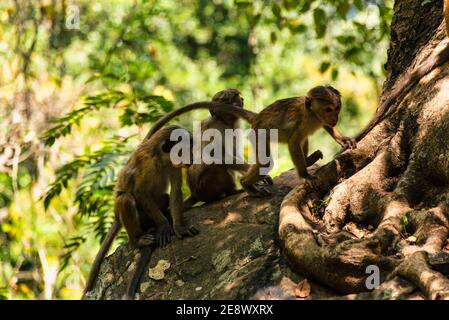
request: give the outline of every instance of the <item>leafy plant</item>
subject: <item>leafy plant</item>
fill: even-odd
[[[0,300],[7,300],[8,298],[8,292],[6,287],[0,287]]]

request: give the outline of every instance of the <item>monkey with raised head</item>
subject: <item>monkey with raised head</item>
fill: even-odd
[[[178,126],[169,126],[159,131],[149,139],[145,139],[137,148],[118,175],[115,191],[115,203],[114,207],[115,219],[113,224],[101,246],[92,266],[88,281],[84,292],[90,291],[94,284],[102,262],[119,230],[123,225],[128,235],[131,248],[141,248],[142,255],[127,293],[128,297],[132,297],[135,293],[139,279],[155,245],[164,246],[170,242],[172,231],[178,237],[193,236],[199,233],[195,227],[185,225],[183,219],[182,184],[182,164],[174,164],[170,157],[171,150],[177,143],[188,144],[185,149],[190,151],[189,158],[191,162],[192,135],[187,131]],[[170,206],[170,218],[163,214]],[[170,184],[170,196],[166,193]],[[168,221],[171,217],[172,227]]]
[[[184,208],[188,209],[198,201],[202,201],[208,203],[219,200],[230,195],[238,193],[235,181],[234,171],[244,173],[249,169],[250,165],[243,161],[240,165],[236,163],[230,164],[207,164],[203,163],[197,164],[192,164],[187,170],[187,180],[191,193],[184,203]],[[201,122],[201,131],[212,129],[218,130],[222,137],[225,137],[225,129],[238,129],[238,117],[219,109],[210,111],[211,116]],[[216,93],[213,97],[211,101],[225,103],[243,109],[244,100],[240,92],[236,89],[226,89]],[[225,149],[225,145],[223,141],[222,146],[222,155],[230,151]],[[207,142],[201,141],[201,150],[211,142]],[[231,157],[236,158],[236,151],[234,147]],[[268,176],[266,183],[272,183]]]
[[[318,86],[311,89],[306,96],[283,99],[276,101],[257,114],[253,112],[227,104],[216,102],[200,102],[191,104],[170,113],[157,122],[146,137],[150,137],[166,123],[175,117],[186,112],[197,109],[221,110],[244,119],[250,123],[253,129],[277,129],[279,142],[288,144],[290,155],[299,176],[305,178],[314,185],[313,178],[307,171],[307,167],[323,156],[319,150],[306,157],[308,150],[308,136],[320,128],[324,128],[334,139],[338,143],[344,147],[355,148],[356,144],[355,140],[341,135],[336,126],[341,108],[341,96],[337,89],[330,86]],[[269,195],[269,190],[256,183],[264,178],[260,169],[264,167],[256,156],[256,164],[252,165],[240,180],[242,186],[250,195],[258,197]],[[262,143],[270,157],[270,141],[268,136],[264,141],[256,141],[256,150]]]

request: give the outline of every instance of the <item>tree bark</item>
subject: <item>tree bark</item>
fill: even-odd
[[[420,78],[418,83],[407,89],[390,107],[387,116],[360,141],[356,150],[347,150],[316,171],[320,191],[311,190],[306,184],[299,184],[286,197],[281,205],[279,233],[283,249],[292,269],[300,271],[312,278],[354,298],[400,298],[416,289],[422,297],[433,299],[449,299],[449,280],[430,263],[438,257],[447,265],[449,253],[448,249],[449,205],[448,199],[449,167],[449,71],[447,62]],[[388,53],[387,76],[380,101],[384,101],[395,86],[433,53],[445,48],[448,44],[442,13],[442,2],[435,1],[422,5],[422,0],[395,1],[395,14],[392,24],[391,44]],[[370,292],[367,283],[368,276],[367,269],[370,265],[379,268],[382,285]],[[326,203],[324,210],[315,210],[317,203]]]

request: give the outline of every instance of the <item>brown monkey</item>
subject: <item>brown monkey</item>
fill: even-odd
[[[182,165],[171,163],[170,152],[174,145],[188,141],[190,151],[192,144],[192,137],[188,131],[178,126],[168,126],[157,133],[149,139],[145,139],[138,147],[119,174],[115,190],[115,220],[102,245],[93,264],[85,290],[86,292],[91,290],[98,274],[102,262],[113,240],[123,225],[129,237],[129,242],[132,248],[142,248],[142,256],[138,264],[135,276],[129,288],[135,290],[143,269],[151,254],[154,245],[164,246],[170,242],[172,230],[168,219],[163,212],[169,207],[174,232],[177,237],[192,236],[198,234],[197,228],[184,225],[182,213]],[[172,140],[171,135],[176,129],[179,135],[177,140]],[[165,192],[170,183],[170,196]],[[134,295],[135,292],[128,292],[128,297]],[[150,233],[155,227],[155,236]]]
[[[166,123],[176,116],[195,109],[221,110],[243,118],[249,122],[253,129],[277,129],[279,142],[288,144],[291,157],[299,175],[309,180],[313,178],[307,173],[307,167],[322,157],[321,151],[316,151],[306,158],[308,150],[308,136],[318,129],[323,127],[337,142],[344,147],[356,148],[356,142],[352,139],[343,137],[335,127],[337,123],[341,105],[340,93],[334,88],[330,86],[318,86],[311,89],[305,97],[296,97],[279,100],[262,110],[259,114],[229,105],[224,105],[214,102],[200,102],[188,105],[172,112],[157,122],[147,136],[149,137]],[[256,162],[240,180],[243,188],[252,196],[265,196],[271,194],[265,187],[255,184],[263,178],[260,172],[262,165],[257,158]],[[256,140],[256,147],[264,143],[269,157],[270,143],[268,138],[262,142]]]
[[[250,167],[248,163],[236,164],[202,164],[192,164],[187,170],[187,180],[191,193],[184,203],[184,209],[188,209],[198,201],[202,201],[207,203],[215,201],[236,193],[240,192],[237,188],[235,183],[234,170],[244,174]],[[234,129],[238,128],[238,116],[219,110],[210,110],[211,117],[201,122],[201,130],[214,129],[218,130],[224,138],[226,129]],[[240,92],[236,89],[227,89],[216,93],[213,97],[211,101],[220,102],[232,105],[238,108],[243,108],[244,102]],[[201,150],[209,142],[202,142]],[[235,159],[235,147],[232,155]],[[222,153],[225,154],[224,143]],[[268,178],[267,183],[272,183]]]
[[[449,43],[442,50],[430,56],[419,66],[412,72],[407,75],[397,83],[389,96],[378,107],[375,116],[360,133],[355,137],[358,142],[390,113],[395,110],[391,108],[396,102],[400,96],[404,96],[409,92],[411,88],[419,82],[419,80],[435,68],[441,65],[449,60]],[[444,0],[443,16],[445,21],[447,35],[449,38],[449,0]]]

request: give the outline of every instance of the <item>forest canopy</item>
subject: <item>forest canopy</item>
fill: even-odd
[[[353,137],[370,119],[375,112],[385,76],[384,71],[390,34],[393,0],[292,1],[236,0],[114,0],[110,1],[64,0],[7,0],[0,3],[0,179],[0,297],[24,299],[80,298],[93,257],[113,220],[113,191],[118,171],[155,121],[173,109],[195,101],[210,100],[215,93],[226,88],[238,88],[245,99],[245,108],[256,112],[277,99],[304,95],[313,85],[330,84],[341,90],[343,106],[338,128]],[[324,154],[323,164],[329,161],[340,148],[325,132],[319,131],[310,140],[311,150],[319,148]],[[276,176],[293,166],[285,147],[279,147],[280,161],[270,175]],[[190,130],[192,120],[204,118],[206,111],[198,111],[181,117],[178,122]],[[126,241],[126,234],[121,233],[121,242]]]

